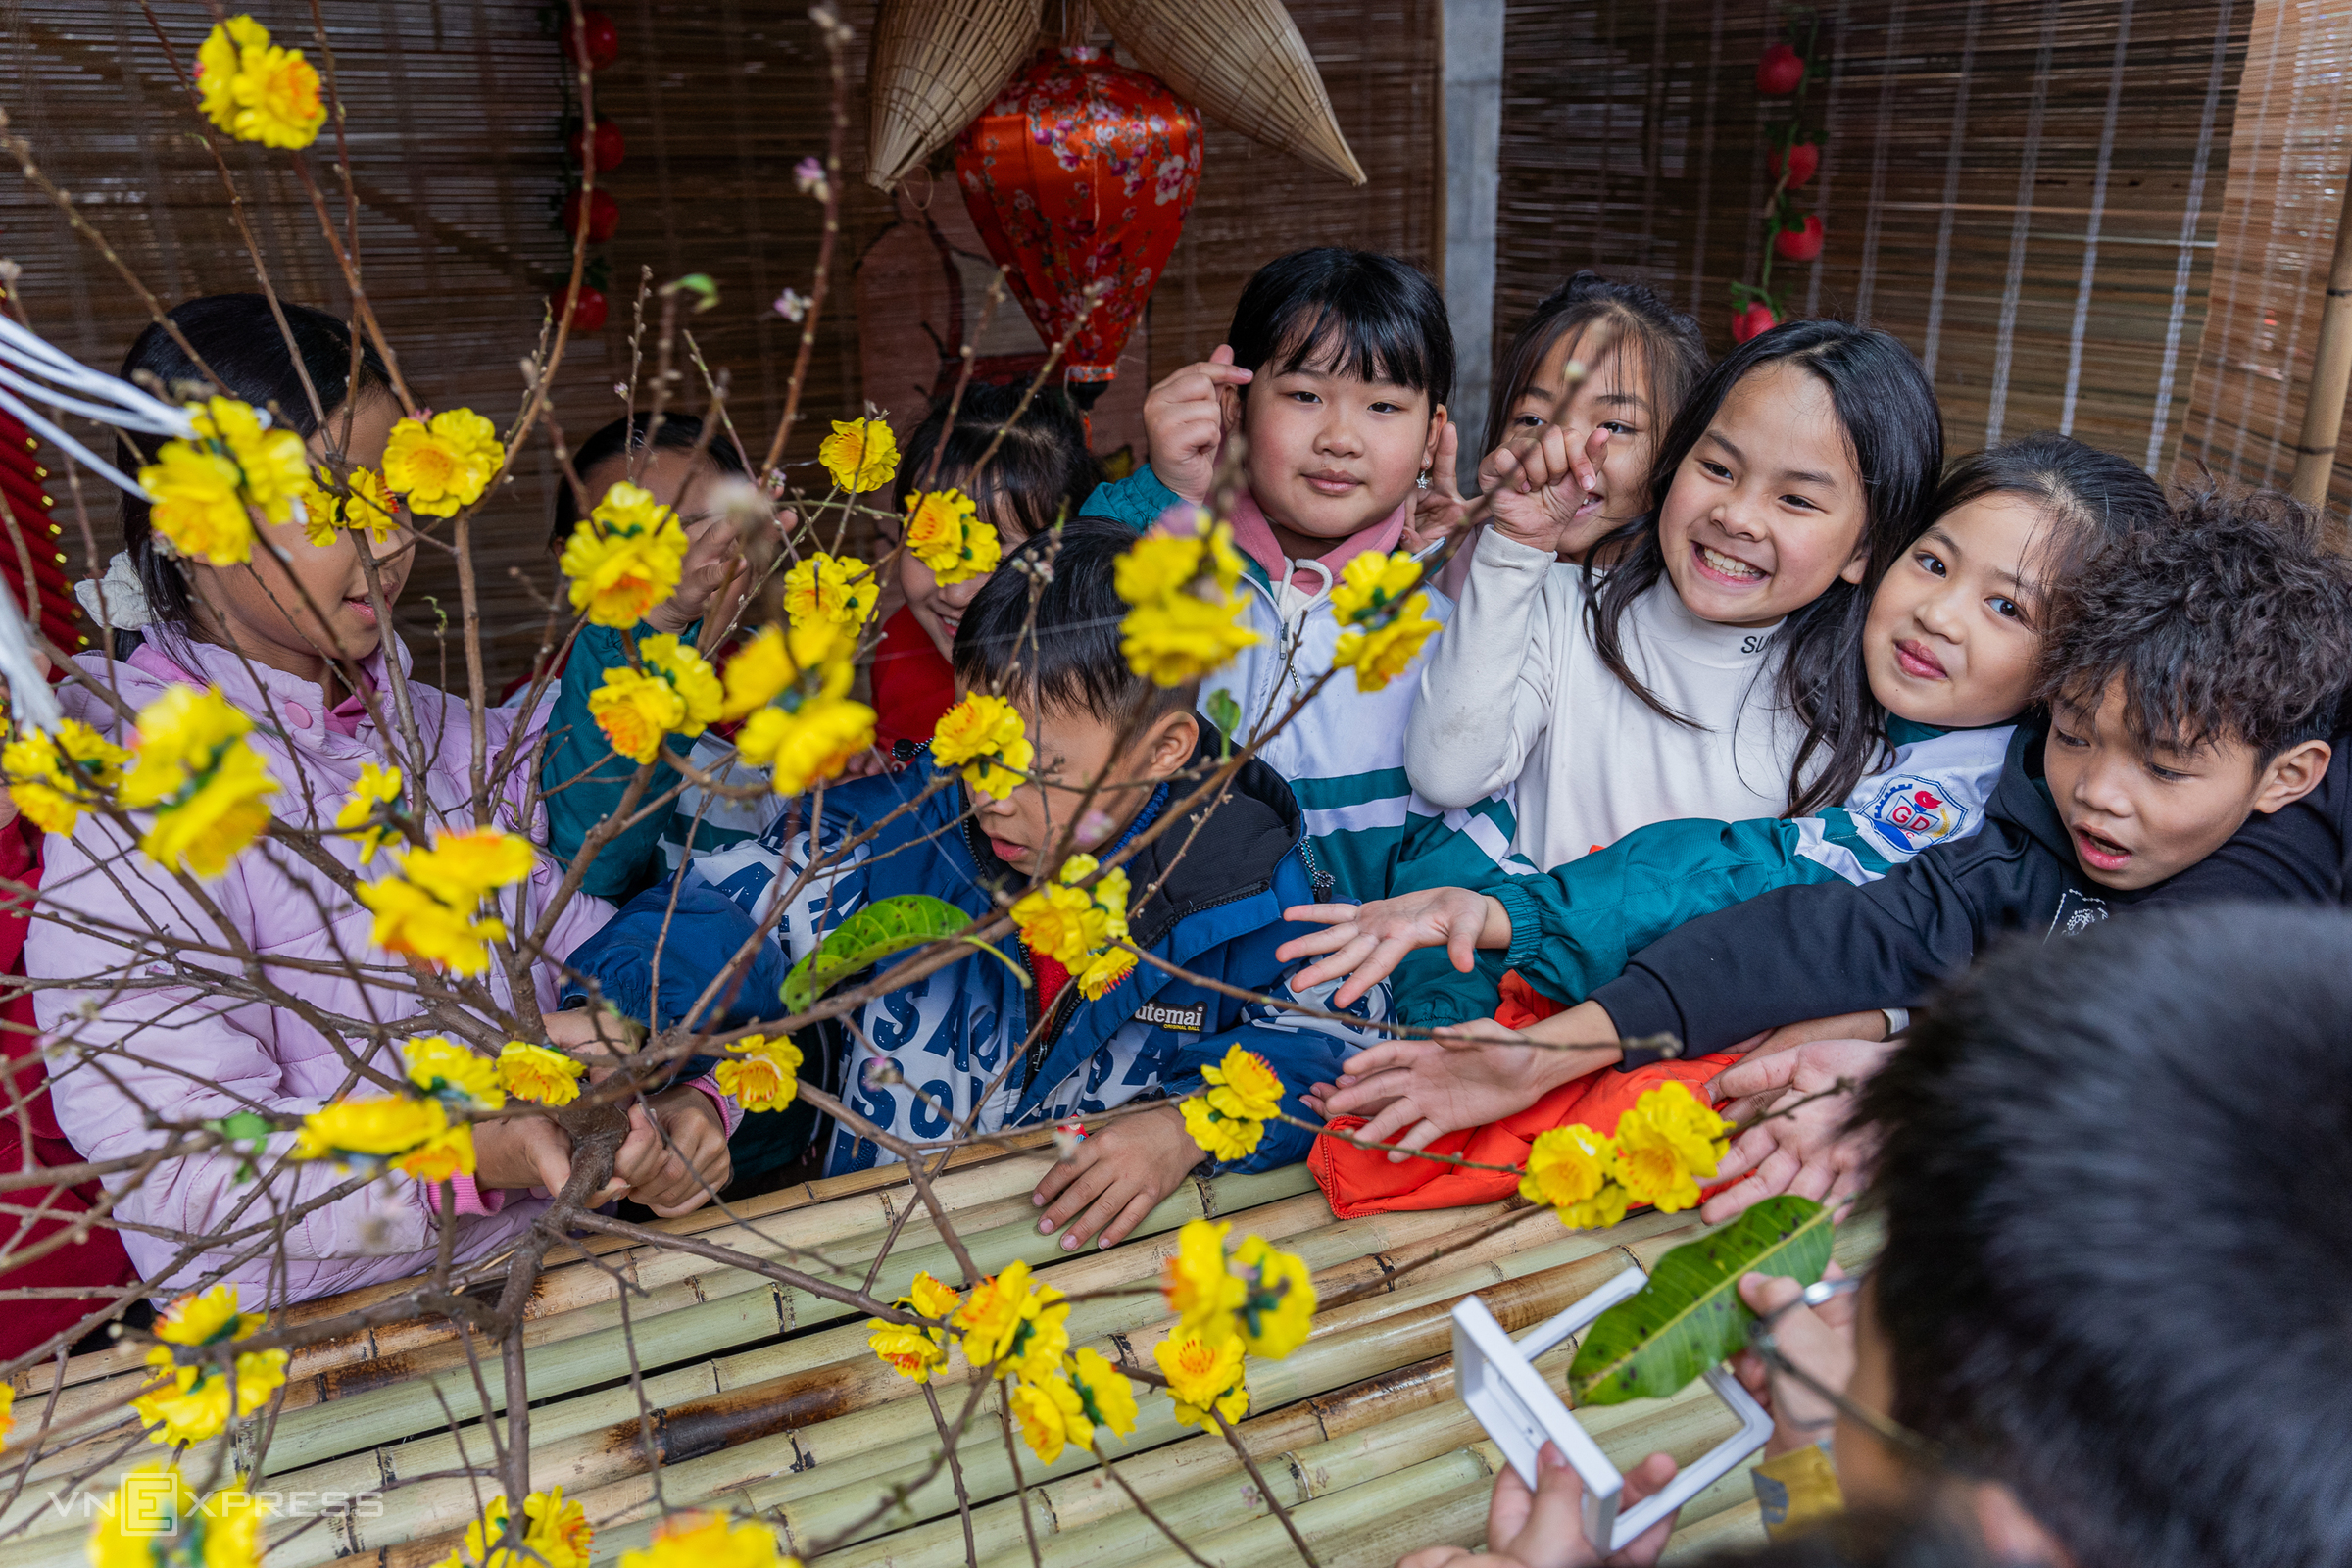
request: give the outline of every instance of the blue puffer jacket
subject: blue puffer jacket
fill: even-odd
[[[1043,1125],[1094,1114],[1141,1097],[1186,1093],[1236,1042],[1265,1057],[1283,1079],[1290,1113],[1313,1119],[1298,1098],[1313,1082],[1333,1080],[1344,1058],[1384,1037],[1374,1031],[1235,999],[1144,962],[1094,1003],[1065,985],[1027,1058],[1005,1066],[1035,1026],[1035,986],[1024,987],[1007,964],[975,948],[971,956],[870,1001],[856,1014],[840,1073],[844,1101],[880,1128],[916,1141],[939,1138],[979,1106],[975,1130]],[[849,851],[845,863],[801,887],[776,927],[780,961],[798,960],[842,920],[876,900],[916,892],[942,898],[977,917],[997,907],[991,890],[1016,896],[1024,884],[963,820],[964,791],[955,784],[886,823],[934,777],[927,748],[906,771],[827,789],[821,822],[789,812],[760,838],[693,858],[685,886],[714,888],[755,918],[816,858],[880,824],[873,838]],[[1286,906],[1314,902],[1299,808],[1279,775],[1255,760],[1242,767],[1222,800],[1160,836],[1125,863],[1140,900],[1129,911],[1136,946],[1198,976],[1244,990],[1291,996],[1274,949],[1309,929],[1283,920]],[[589,943],[572,963],[599,976],[608,996],[645,996],[649,949],[625,918]],[[1203,743],[1187,771],[1144,808],[1122,845],[1216,765],[1216,730],[1202,719]],[[1271,1122],[1256,1152],[1227,1169],[1261,1170],[1302,1158],[1310,1134]],[[696,925],[682,918],[671,926],[662,990],[671,995],[671,954],[711,973],[733,952],[707,952]],[[835,1130],[827,1169],[837,1174],[889,1158],[874,1143]],[[1386,1017],[1385,987],[1347,1010],[1368,1021]],[[870,1084],[868,1068],[886,1058],[905,1083]],[[636,901],[657,911],[668,895],[664,884]],[[1027,969],[1028,956],[1015,938],[1001,947]],[[1329,986],[1296,999],[1329,1008]]]

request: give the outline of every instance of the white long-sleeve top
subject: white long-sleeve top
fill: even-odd
[[[1478,542],[1461,602],[1427,664],[1407,730],[1406,764],[1412,787],[1440,807],[1467,804],[1516,782],[1518,825],[1514,848],[1549,870],[1652,822],[1691,817],[1739,820],[1781,815],[1788,806],[1788,773],[1804,729],[1778,702],[1772,628],[1734,627],[1702,620],[1686,610],[1666,576],[1635,602],[1622,625],[1626,662],[1668,706],[1696,723],[1680,725],[1655,712],[1606,667],[1586,622],[1587,588],[1581,570],[1490,528]]]

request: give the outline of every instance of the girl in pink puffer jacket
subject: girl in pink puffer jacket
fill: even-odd
[[[370,1093],[318,1023],[343,1027],[344,1045],[392,1081],[402,1076],[398,1040],[431,1032],[398,959],[372,947],[372,914],[284,846],[263,839],[203,887],[209,910],[102,816],[86,812],[72,838],[50,835],[40,907],[24,950],[28,975],[87,982],[35,992],[37,1018],[51,1040],[54,1103],[67,1136],[93,1162],[139,1154],[164,1141],[148,1116],[183,1126],[247,1110],[306,1114],[341,1093]],[[256,723],[248,738],[281,788],[270,805],[289,824],[327,826],[368,762],[400,766],[423,791],[433,822],[470,829],[471,773],[502,754],[516,715],[493,710],[477,762],[466,704],[412,677],[407,687],[424,766],[401,733],[388,659],[411,671],[408,648],[379,630],[352,533],[313,547],[295,522],[261,529],[289,559],[256,549],[251,569],[175,561],[156,547],[143,502],[124,502],[129,556],[116,558],[108,611],[115,626],[137,625],[113,664],[94,653],[75,662],[133,712],[173,685],[216,686]],[[297,1213],[350,1178],[330,1162],[281,1163],[291,1134],[273,1136],[255,1180],[232,1152],[190,1156],[106,1177],[132,1259],[157,1297],[214,1279],[246,1284],[245,1303],[312,1298],[421,1272],[432,1262],[440,1223],[452,1224],[460,1262],[505,1250],[526,1230],[569,1172],[569,1143],[552,1120],[521,1116],[476,1126],[477,1172],[455,1182],[454,1213],[438,1215],[439,1190],[397,1174]],[[322,461],[329,436],[353,464],[375,467],[399,412],[372,349],[346,405],[351,340],[335,318],[288,304],[287,318],[328,419],[320,430],[283,341],[259,295],[193,300],[170,314],[230,394],[274,409]],[[725,1136],[739,1113],[707,1080],[642,1102],[606,1197],[623,1191],[662,1212],[684,1212],[727,1181]],[[556,1007],[561,960],[612,913],[599,900],[575,896],[557,921],[530,977],[540,1007]],[[533,749],[526,735],[505,776],[488,780],[500,826],[544,842],[544,810],[522,810]],[[501,897],[511,931],[532,930],[563,876],[544,856],[523,887]],[[124,370],[152,369],[167,386],[201,376],[160,327],[148,328]],[[68,712],[123,745],[125,722],[99,695],[71,682],[58,690]],[[376,548],[385,601],[396,600],[415,554],[400,530]],[[322,647],[357,662],[391,732],[380,733]],[[308,1017],[255,997],[239,953],[250,952],[269,983],[307,1004]],[[326,835],[318,846],[364,880],[389,872],[389,856],[362,870],[353,839]],[[581,1043],[580,1014],[550,1014],[558,1045]],[[496,964],[483,981],[504,1010],[512,1002]],[[191,984],[189,969],[217,971],[219,983]]]

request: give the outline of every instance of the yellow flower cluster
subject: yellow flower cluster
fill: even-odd
[[[403,775],[399,767],[386,768],[374,762],[364,763],[351,795],[334,817],[334,827],[357,840],[360,863],[366,866],[383,844],[400,836],[394,820],[403,815],[401,808]]]
[[[1122,652],[1135,672],[1165,688],[1194,682],[1227,663],[1237,653],[1261,641],[1257,633],[1238,623],[1247,604],[1235,593],[1243,568],[1228,523],[1212,522],[1205,512],[1196,512],[1192,533],[1169,532],[1167,524],[1139,540],[1116,564],[1113,583],[1122,600],[1132,608],[1121,623]]]
[[[318,76],[300,52],[273,45],[269,30],[242,13],[215,25],[198,51],[197,80],[202,111],[214,125],[234,138],[291,150],[310,146],[323,125],[326,110],[320,96]]]
[[[402,1047],[407,1080],[416,1094],[336,1101],[306,1116],[290,1154],[296,1160],[330,1158],[343,1165],[371,1165],[388,1161],[419,1181],[431,1184],[475,1171],[475,1151],[469,1122],[459,1118],[503,1108],[507,1096],[501,1061],[495,1061],[442,1036],[415,1038]]]
[[[814,622],[828,623],[853,640],[861,629],[879,598],[879,583],[871,565],[817,551],[797,563],[784,575],[784,606],[789,623],[797,628]]]
[[[10,793],[24,817],[45,832],[71,835],[83,809],[106,806],[121,783],[130,753],[109,742],[86,724],[67,718],[53,735],[26,725],[0,750],[0,782]]]
[[[558,564],[569,580],[569,603],[598,626],[631,628],[677,588],[689,542],[674,511],[638,485],[624,481],[612,486],[593,511],[577,524]]]
[[[175,684],[135,715],[132,765],[122,781],[119,800],[125,808],[153,810],[153,820],[141,839],[140,849],[162,865],[215,878],[267,828],[271,816],[265,801],[279,790],[260,756],[242,738],[253,726],[250,718],[227,702],[217,686],[202,692]]]
[[[1411,591],[1421,579],[1421,566],[1409,553],[1400,551],[1386,557],[1360,553],[1343,568],[1342,581],[1331,593],[1336,618],[1349,629],[1342,633],[1334,649],[1334,666],[1353,668],[1359,692],[1379,691],[1406,669],[1425,642],[1440,629],[1440,623],[1427,617],[1428,594]]]
[[[800,1558],[781,1556],[773,1530],[759,1521],[737,1524],[726,1514],[710,1514],[691,1524],[666,1524],[647,1548],[622,1552],[618,1568],[801,1568]]]
[[[1120,983],[1136,964],[1136,955],[1120,945],[1128,941],[1127,905],[1131,885],[1123,867],[1103,872],[1089,889],[1074,886],[1096,873],[1101,862],[1083,852],[1067,858],[1055,881],[1041,886],[1018,901],[1010,910],[1023,939],[1032,952],[1046,955],[1063,966],[1088,1000],[1096,1000]]]
[[[154,1381],[131,1402],[152,1443],[183,1444],[202,1441],[220,1433],[233,1415],[247,1417],[263,1407],[284,1381],[288,1352],[282,1348],[236,1353],[233,1376],[216,1359],[180,1363],[171,1346],[204,1347],[246,1339],[265,1326],[265,1316],[240,1312],[238,1287],[224,1284],[202,1294],[178,1298],[157,1320],[153,1332],[162,1343],[148,1350],[146,1361]]]
[[[1729,1125],[1680,1082],[1670,1080],[1648,1091],[1621,1116],[1614,1138],[1603,1137],[1583,1123],[1547,1130],[1537,1137],[1519,1187],[1524,1198],[1553,1207],[1569,1228],[1602,1228],[1618,1222],[1632,1204],[1649,1203],[1664,1213],[1693,1208],[1699,1200],[1698,1179],[1713,1177],[1728,1149]]]
[[[523,1528],[518,1534],[510,1525],[510,1502],[503,1493],[488,1504],[481,1517],[467,1524],[463,1545],[432,1568],[587,1568],[593,1532],[582,1502],[565,1499],[560,1486],[525,1495]]]
[[[780,1110],[792,1104],[798,1094],[797,1071],[803,1060],[803,1052],[787,1038],[751,1035],[727,1044],[728,1056],[717,1065],[714,1075],[719,1088],[747,1111]]]
[[[589,704],[591,714],[616,754],[642,764],[652,762],[666,734],[698,735],[720,716],[724,697],[717,674],[695,648],[682,644],[674,634],[647,638],[638,648],[642,669],[619,665],[609,668]]]
[[[496,1064],[500,1086],[514,1098],[557,1107],[571,1102],[579,1096],[579,1081],[586,1071],[585,1065],[548,1047],[520,1041],[507,1042]]]
[[[369,468],[354,466],[340,488],[315,472],[304,496],[306,541],[318,548],[332,546],[340,528],[364,529],[371,540],[381,543],[396,525],[402,503],[381,475]]]
[[[838,776],[851,758],[874,744],[875,710],[845,696],[854,679],[854,642],[832,618],[812,617],[786,630],[773,626],[764,628],[740,649],[725,668],[722,718],[749,716],[735,736],[738,754],[745,761],[770,769],[770,787],[776,795],[798,795],[818,781]]]
[[[265,427],[262,415],[249,405],[233,399],[215,397],[187,407],[194,422],[191,436],[163,443],[155,464],[141,467],[137,479],[152,499],[151,525],[177,554],[223,566],[249,562],[255,537],[254,512],[272,524],[286,522],[314,483],[302,437],[289,430]]]
[[[434,414],[427,422],[406,417],[393,425],[383,459],[382,477],[391,490],[401,493],[410,509],[420,515],[446,517],[478,501],[504,462],[505,450],[490,419],[463,408]]]
[[[101,1504],[85,1552],[92,1568],[258,1568],[264,1551],[265,1503],[240,1487],[223,1488],[199,1500],[175,1465],[143,1466],[125,1473],[111,1497]]]
[[[1071,1350],[1067,1326],[1070,1305],[1057,1289],[1034,1283],[1027,1262],[1016,1262],[974,1288],[968,1300],[927,1273],[920,1273],[896,1304],[932,1322],[915,1326],[869,1318],[869,1347],[901,1375],[923,1383],[948,1360],[950,1344],[959,1339],[968,1364],[1008,1382],[1007,1407],[1027,1444],[1043,1462],[1054,1463],[1069,1444],[1092,1449],[1097,1426],[1122,1435],[1134,1429],[1139,1411],[1131,1383],[1116,1366],[1090,1347]]]
[[[961,767],[963,781],[974,791],[1000,800],[1008,797],[1021,783],[1035,757],[1020,714],[1007,700],[983,693],[972,693],[947,710],[936,724],[932,745],[933,761],[941,767]]]
[[[865,493],[889,483],[895,476],[901,454],[888,423],[877,417],[832,422],[832,433],[823,439],[818,450],[819,461],[840,488],[853,493]]]
[[[395,876],[357,888],[357,898],[374,913],[372,936],[378,947],[445,965],[459,974],[478,974],[488,967],[487,942],[504,939],[508,930],[500,917],[479,918],[482,906],[495,890],[517,883],[530,874],[535,858],[528,840],[493,829],[440,835],[430,850],[412,849],[399,854]]]
[[[994,572],[1002,559],[1002,546],[996,527],[979,519],[975,501],[954,488],[909,497],[906,502],[906,546],[944,588]]]
[[[1281,1360],[1306,1340],[1318,1299],[1304,1261],[1250,1235],[1229,1250],[1225,1241],[1231,1222],[1190,1221],[1179,1234],[1179,1253],[1165,1265],[1161,1289],[1178,1325],[1154,1349],[1183,1422],[1215,1431],[1212,1406],[1236,1421],[1248,1406],[1244,1353]]]
[[[1283,1082],[1262,1055],[1244,1050],[1237,1041],[1220,1063],[1202,1068],[1204,1088],[1179,1102],[1189,1136],[1208,1154],[1219,1161],[1237,1160],[1253,1153],[1263,1137],[1263,1124],[1282,1109]]]

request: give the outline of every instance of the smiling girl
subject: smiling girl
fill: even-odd
[[[1607,575],[1556,565],[1556,550],[1490,528],[1479,541],[1460,612],[1431,659],[1405,743],[1412,785],[1437,804],[1457,807],[1516,783],[1518,851],[1548,870],[1651,822],[1693,816],[1732,820],[1807,811],[1843,798],[1880,753],[1882,719],[1854,655],[1870,604],[1865,589],[1920,532],[1942,459],[1935,393],[1909,352],[1885,332],[1811,320],[1752,338],[1711,370],[1667,431],[1648,488],[1662,501],[1639,523]]]

